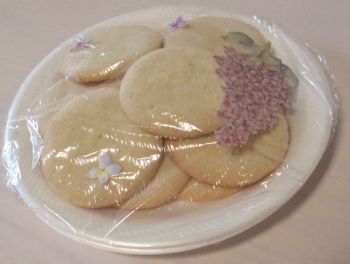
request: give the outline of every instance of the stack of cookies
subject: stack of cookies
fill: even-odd
[[[116,207],[129,210],[155,208],[176,200],[192,202],[207,202],[227,197],[260,180],[275,170],[284,159],[289,145],[288,123],[280,107],[263,108],[264,105],[275,106],[281,96],[277,87],[296,87],[297,81],[290,69],[273,56],[260,32],[252,26],[229,18],[203,17],[187,21],[179,17],[165,32],[140,26],[118,26],[96,30],[77,38],[64,52],[60,66],[63,78],[40,97],[34,110],[42,113],[38,121],[44,144],[41,159],[41,169],[50,187],[62,198],[75,205],[88,208]],[[237,107],[241,102],[234,92],[229,95],[237,99],[228,118],[221,110],[232,107],[227,103],[228,91],[239,82],[244,86],[243,77],[252,85],[246,88],[250,97],[258,98],[255,102],[261,115],[250,105]],[[231,64],[244,71],[247,66],[250,75],[260,69],[264,76],[264,82],[267,90],[261,95],[253,91],[261,86],[257,79],[251,80],[238,71],[230,71]],[[252,56],[257,64],[239,64],[235,58],[227,57],[232,61],[219,71],[221,58],[228,56],[228,45],[243,62]],[[233,116],[242,121],[240,126],[226,121],[235,122]],[[234,130],[239,130],[236,134],[228,135]],[[219,131],[225,127],[226,135]],[[236,113],[235,108],[245,110]],[[255,116],[259,116],[259,122],[255,122]]]

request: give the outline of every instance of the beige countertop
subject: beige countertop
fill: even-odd
[[[350,76],[349,72],[350,54],[350,1],[343,0],[333,1],[329,0],[297,1],[270,0],[266,1],[250,0],[242,1],[234,0],[198,1],[200,0],[182,1],[187,4],[208,6],[244,14],[255,14],[273,19],[323,53],[336,77],[337,91],[341,101],[339,112],[339,123],[334,139],[313,175],[294,198],[285,206],[266,220],[240,235],[213,246],[189,252],[164,256],[131,256],[107,252],[82,245],[64,237],[43,223],[12,193],[7,190],[4,178],[5,173],[1,169],[0,204],[2,211],[0,218],[0,263],[178,263],[350,263],[350,158]],[[64,0],[58,1],[38,0],[34,1],[2,0],[0,4],[0,67],[1,77],[0,124],[4,131],[7,114],[12,101],[22,82],[37,63],[49,52],[63,41],[83,29],[98,22],[123,13],[152,6],[177,4],[181,1],[139,1],[133,0],[124,1],[110,0],[100,1],[82,0],[72,1]]]

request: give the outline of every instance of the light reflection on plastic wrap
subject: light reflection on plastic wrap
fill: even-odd
[[[5,144],[2,151],[2,161],[4,166],[6,170],[7,175],[6,180],[7,180],[7,184],[11,189],[13,186],[17,186],[20,182],[21,178],[21,171],[20,169],[18,156],[17,152],[19,147],[17,143],[14,141],[10,142],[5,142]]]
[[[171,128],[176,130],[190,132],[197,131],[201,132],[201,130],[195,126],[185,122],[177,122],[175,119],[174,122],[178,123],[178,126],[168,124],[157,122],[153,122],[153,124],[152,125],[159,128],[163,127],[166,128]]]
[[[32,144],[32,168],[34,168],[40,159],[43,147],[43,142],[41,134],[39,132],[38,124],[33,118],[29,117],[27,119],[27,127],[30,135],[30,139]]]

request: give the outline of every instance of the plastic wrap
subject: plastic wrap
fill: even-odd
[[[2,157],[7,173],[7,183],[42,220],[66,236],[87,244],[114,251],[139,254],[167,253],[192,249],[217,242],[239,233],[269,216],[291,198],[309,177],[325,151],[336,127],[337,113],[337,100],[332,81],[333,77],[324,58],[307,44],[287,33],[276,23],[257,17],[247,17],[223,12],[190,7],[166,7],[139,11],[114,18],[90,28],[68,40],[48,55],[33,71],[24,82],[16,97],[9,114]]]

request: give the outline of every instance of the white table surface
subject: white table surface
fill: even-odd
[[[254,0],[223,0],[207,1],[192,0],[181,3],[206,6],[249,15],[256,14],[274,19],[290,31],[306,41],[325,55],[336,77],[337,90],[341,101],[339,112],[340,121],[333,141],[322,160],[310,179],[296,196],[285,206],[266,220],[240,235],[216,245],[190,252],[161,256],[132,256],[106,252],[79,244],[64,237],[43,223],[12,193],[8,191],[4,180],[5,172],[1,169],[0,194],[0,206],[2,210],[0,217],[0,263],[152,263],[320,263],[350,263],[350,88],[350,1],[314,0],[310,1]],[[123,1],[111,0],[97,1],[87,0],[71,1],[35,0],[29,1],[11,0],[0,0],[0,126],[4,129],[9,107],[21,83],[37,63],[49,52],[67,38],[91,25],[122,13],[153,6],[177,4],[181,1],[162,1],[158,0],[146,1],[127,0]]]

